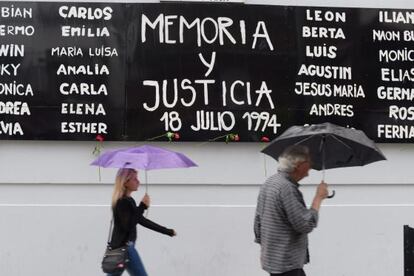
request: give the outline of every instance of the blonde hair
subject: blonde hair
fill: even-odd
[[[119,169],[116,176],[114,188],[112,196],[112,209],[114,209],[116,204],[118,200],[124,196],[125,196],[126,192],[125,184],[132,176],[132,175],[137,173],[137,171],[133,169],[127,168],[122,168],[120,169]]]

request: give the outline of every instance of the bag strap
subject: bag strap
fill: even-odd
[[[112,217],[109,228],[109,230],[107,242],[108,246],[110,244],[113,230],[113,224],[114,218]]]

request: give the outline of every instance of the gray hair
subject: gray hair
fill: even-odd
[[[310,155],[308,147],[300,145],[292,145],[294,146],[290,146],[284,150],[282,154],[280,155],[278,160],[279,164],[278,169],[279,171],[283,171],[288,173],[293,172],[299,163],[306,161],[310,159]]]

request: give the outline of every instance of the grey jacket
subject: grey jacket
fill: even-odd
[[[281,273],[295,269],[303,268],[304,264],[309,262],[308,249],[308,240],[307,233],[311,232],[317,225],[318,217],[318,212],[313,209],[307,209],[302,194],[298,189],[299,185],[291,179],[287,173],[283,172],[280,172],[268,178],[261,188],[259,193],[254,223],[255,241],[261,245],[261,262],[263,269],[270,273]]]

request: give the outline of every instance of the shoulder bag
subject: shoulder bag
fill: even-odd
[[[106,250],[102,260],[102,269],[104,273],[119,273],[123,272],[126,267],[127,263],[129,262],[128,251],[127,249],[128,245],[125,245],[119,248],[113,249],[110,246],[112,231],[113,227],[113,218],[111,221],[109,233],[108,238],[108,242]]]

